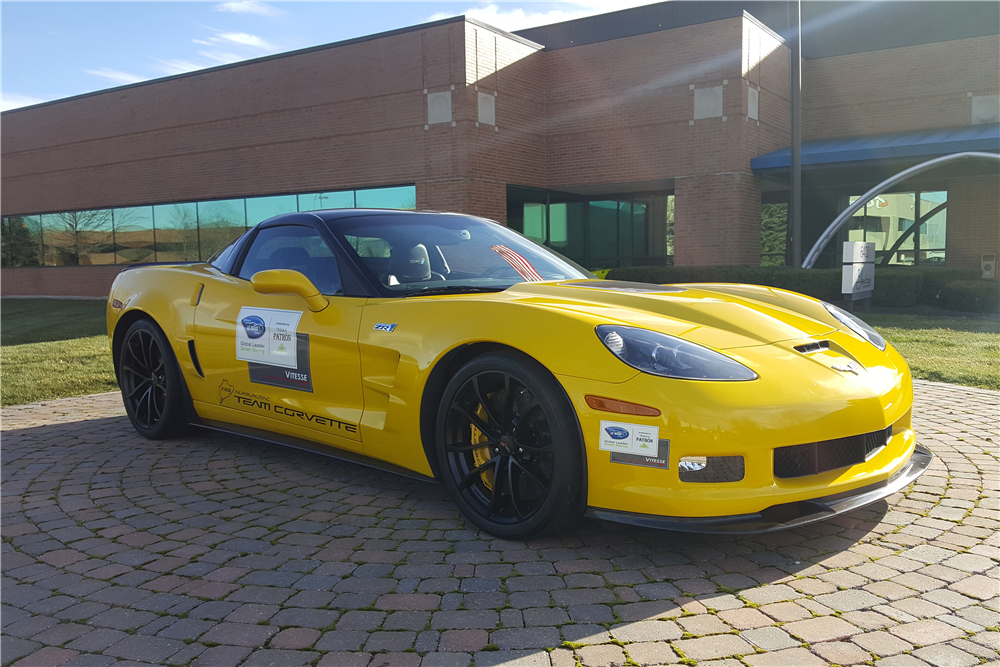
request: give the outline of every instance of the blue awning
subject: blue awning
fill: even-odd
[[[993,152],[1000,151],[1000,124],[991,124],[936,130],[861,137],[831,139],[803,142],[801,154],[802,167],[917,157],[930,157],[968,151],[978,151]],[[792,150],[788,147],[751,159],[752,170],[781,169],[790,169]]]

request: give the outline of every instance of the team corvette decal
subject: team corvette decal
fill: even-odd
[[[310,368],[309,336],[296,331],[303,312],[274,309],[242,307],[238,316],[236,331],[236,358],[248,362],[250,382],[309,392],[313,391]]]
[[[300,420],[308,424],[326,427],[331,430],[352,433],[357,433],[358,425],[318,415],[314,415],[294,408],[271,402],[271,398],[263,395],[236,390],[224,379],[220,388],[221,402],[233,395],[236,403],[243,407],[250,408],[288,418]]]

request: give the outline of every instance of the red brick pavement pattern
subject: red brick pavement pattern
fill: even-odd
[[[870,507],[799,529],[761,536],[685,535],[586,521],[555,537],[524,542],[497,540],[467,525],[440,488],[242,438],[197,432],[185,438],[155,444],[136,436],[124,415],[118,394],[106,394],[6,408],[2,412],[2,654],[2,665],[104,665],[117,660],[214,667],[264,664],[368,667],[519,667],[610,667],[632,661],[645,667],[686,662],[733,667],[852,665],[975,665],[1000,659],[1000,471],[1000,393],[917,381],[914,420],[919,440],[938,455],[929,471],[910,488]]]

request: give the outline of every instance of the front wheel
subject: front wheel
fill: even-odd
[[[522,538],[545,535],[560,530],[579,518],[584,508],[583,487],[583,450],[572,406],[554,377],[532,360],[512,353],[493,353],[478,357],[465,364],[446,386],[437,415],[436,445],[439,465],[446,488],[465,516],[480,528],[500,538]]]
[[[143,319],[132,324],[127,331],[119,353],[118,378],[127,414],[137,432],[149,439],[165,439],[182,433],[187,427],[183,402],[182,379],[173,352],[162,331],[151,321]]]

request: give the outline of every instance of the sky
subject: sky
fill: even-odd
[[[652,0],[589,0],[546,2],[452,0],[393,2],[311,2],[240,0],[221,2],[60,2],[3,0],[0,4],[0,108],[7,110],[196,70],[378,33],[463,14],[504,30],[512,31],[647,4]]]

